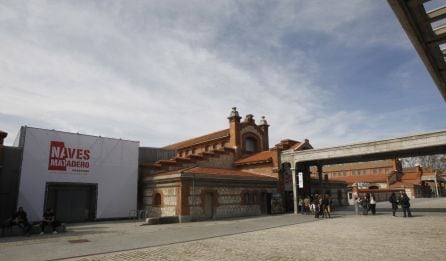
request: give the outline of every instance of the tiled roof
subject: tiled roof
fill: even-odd
[[[221,169],[217,168],[197,167],[188,168],[159,173],[153,175],[153,176],[160,177],[174,175],[183,177],[189,175],[193,175],[198,178],[218,179],[231,180],[238,180],[266,182],[276,182],[279,180],[274,177],[247,172],[234,169]]]
[[[221,176],[232,177],[244,177],[253,178],[261,180],[266,180],[277,181],[277,179],[272,177],[258,174],[256,174],[244,171],[229,169],[208,168],[202,167],[195,167],[184,171],[184,173],[196,174]]]
[[[323,171],[326,172],[336,171],[351,170],[358,170],[374,168],[393,168],[393,160],[383,160],[381,161],[362,162],[356,163],[339,164],[333,165],[327,165],[323,166]]]
[[[403,173],[405,173],[405,175],[409,174],[413,175],[407,177],[414,177],[412,176],[418,173],[418,168],[416,167],[408,167],[403,169]],[[421,168],[423,177],[424,176],[435,176],[436,174],[436,172],[432,170],[434,169],[428,168]]]
[[[305,143],[297,142],[297,143],[291,146],[289,150],[295,151],[296,150]]]
[[[276,153],[273,151],[263,151],[258,153],[257,153],[241,159],[236,161],[234,164],[239,165],[252,163],[261,162],[267,162],[272,161],[273,153]]]
[[[404,173],[402,177],[401,176],[401,180],[405,181],[410,180],[416,180],[420,179],[418,177],[418,173]]]
[[[410,187],[414,185],[419,185],[413,182],[409,182],[399,181],[397,182],[396,182],[390,185],[391,188],[406,187],[410,186]]]
[[[405,167],[404,169],[403,167],[403,172],[406,173],[413,172],[417,172],[417,167]]]
[[[200,175],[205,175],[210,176],[208,175],[219,177],[217,176],[226,177],[242,177],[262,180],[266,180],[277,181],[277,178],[272,177],[238,170],[234,169],[206,168],[208,167],[192,167],[194,168],[189,168],[159,173],[155,175],[166,175],[182,173]]]
[[[163,147],[165,149],[179,149],[202,143],[209,141],[215,140],[221,138],[229,137],[229,129],[226,129],[219,131],[205,135],[194,138],[180,142]]]
[[[351,176],[333,177],[329,179],[344,181],[348,183],[365,182],[386,182],[388,174],[374,174],[372,175],[367,175]]]

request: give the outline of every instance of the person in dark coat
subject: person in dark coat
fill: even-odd
[[[51,208],[49,208],[44,212],[43,217],[43,219],[40,226],[41,228],[41,233],[39,234],[43,235],[45,230],[45,226],[50,225],[51,225],[53,232],[53,234],[57,234],[57,230],[56,230],[60,223],[56,220],[54,212]]]
[[[23,207],[19,207],[17,211],[17,212],[14,213],[12,217],[7,220],[7,226],[11,226],[16,225],[23,229],[24,234],[29,236],[32,227],[27,218],[27,214],[24,210]]]
[[[400,202],[404,216],[405,218],[406,216],[406,211],[408,217],[412,217],[412,216],[410,208],[410,200],[406,193],[405,192],[401,192],[400,198]]]
[[[364,195],[362,199],[361,200],[361,205],[363,208],[363,213],[361,214],[365,215],[368,215],[369,203],[369,197],[368,195]]]
[[[397,216],[394,214],[396,214],[396,210],[398,209],[398,200],[396,196],[395,192],[392,192],[391,197],[390,195],[389,202],[391,203],[392,207],[393,216]]]
[[[314,197],[313,201],[315,208],[315,218],[319,218],[320,214],[321,201],[318,194],[317,193]]]
[[[330,202],[329,195],[325,194],[323,199],[322,200],[323,217],[325,218],[326,217],[330,218],[331,217],[330,212],[331,212],[330,209]]]

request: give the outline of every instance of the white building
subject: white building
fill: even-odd
[[[130,210],[137,209],[138,155],[139,142],[108,138],[27,127],[22,127],[15,144],[23,148],[23,154],[20,175],[18,201],[17,206],[22,206],[26,210],[31,221],[41,220],[45,208],[51,208],[55,210],[58,220],[66,222],[75,222],[102,219],[120,218],[127,217]]]

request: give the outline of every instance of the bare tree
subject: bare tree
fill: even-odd
[[[425,168],[431,168],[432,170],[436,170],[440,172],[440,173],[444,173],[446,170],[446,155],[444,154],[440,154],[438,155],[430,155],[415,157],[408,158],[404,158],[402,159],[402,163],[404,167],[413,167],[419,165],[420,165]]]

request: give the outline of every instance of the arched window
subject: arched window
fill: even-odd
[[[162,199],[161,198],[161,194],[159,193],[155,193],[154,197],[153,198],[153,206],[160,206],[161,204]]]
[[[255,152],[257,152],[257,140],[255,138],[249,137],[245,139],[245,148],[246,152],[250,153]]]
[[[249,204],[249,194],[248,192],[244,192],[243,194],[242,192],[242,204],[246,204],[245,205]]]
[[[252,196],[251,204],[252,203],[253,204],[257,204],[258,199],[257,198],[257,193],[255,192],[253,192],[251,196]]]

